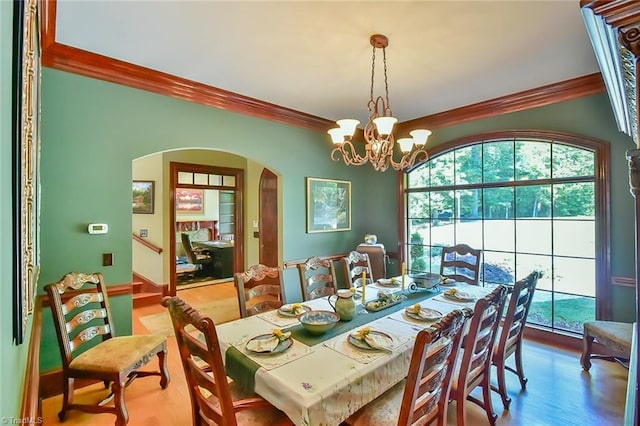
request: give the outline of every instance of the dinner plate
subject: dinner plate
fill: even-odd
[[[312,308],[308,306],[304,305],[302,305],[302,311],[297,314],[291,311],[287,311],[282,309],[288,306],[293,306],[291,305],[284,305],[277,310],[278,314],[282,316],[289,317],[297,317],[303,314],[312,310]]]
[[[397,287],[400,285],[400,281],[395,280],[395,281],[392,279],[379,279],[378,282],[379,285],[383,287],[389,287],[394,288],[392,287]]]
[[[476,298],[470,294],[468,293],[457,291],[456,293],[452,294],[446,291],[444,293],[443,291],[443,296],[451,300],[462,302],[471,302],[476,300]]]
[[[384,349],[375,348],[371,346],[365,341],[352,336],[350,333],[347,340],[350,344],[360,349],[373,351],[374,350],[382,350]],[[372,334],[376,334],[388,339],[393,342],[392,337],[385,333],[373,330],[368,333]]]
[[[274,354],[281,353],[285,351],[290,348],[293,344],[293,338],[288,338],[279,342],[277,346],[271,351],[254,351],[247,347],[247,351],[248,350],[253,353],[264,354]],[[273,334],[265,334],[259,335],[254,337],[247,342],[247,345],[251,341],[259,339],[268,339],[273,337]]]
[[[438,320],[442,318],[443,314],[436,310],[428,308],[422,308],[421,311],[425,312],[425,317],[421,316],[416,313],[405,310],[406,315],[411,318],[420,321],[428,321],[430,322]]]

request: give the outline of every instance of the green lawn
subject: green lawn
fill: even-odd
[[[553,327],[574,332],[582,333],[583,329],[583,323],[587,321],[591,321],[595,319],[595,299],[586,297],[563,295],[556,292],[553,304],[553,310],[555,314]],[[529,312],[528,321],[529,322],[546,326],[551,326],[552,312],[552,307],[551,294],[547,292],[536,292]]]

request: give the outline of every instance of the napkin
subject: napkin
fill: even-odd
[[[386,351],[391,352],[393,347],[393,339],[385,334],[371,330],[362,329],[362,330],[352,332],[351,335],[353,338],[365,341],[368,345],[375,349],[378,349]]]
[[[279,345],[280,339],[274,335],[268,338],[263,338],[257,339],[255,338],[247,342],[246,348],[254,352],[271,352]]]

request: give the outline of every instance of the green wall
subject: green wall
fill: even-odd
[[[31,321],[26,331],[25,342],[19,346],[13,345],[12,316],[13,318],[12,288],[14,284],[12,274],[12,210],[11,193],[12,189],[11,174],[12,161],[11,144],[12,43],[13,2],[0,1],[0,143],[0,192],[2,199],[0,206],[0,273],[0,367],[0,411],[0,418],[19,417],[27,353],[31,330]]]
[[[625,155],[626,150],[635,148],[631,138],[618,131],[615,122],[607,95],[603,93],[551,105],[448,127],[435,130],[429,145],[435,145],[466,136],[497,130],[522,129],[548,130],[574,134],[610,142],[611,155],[611,275],[631,278],[635,277],[635,253],[633,236],[634,226],[634,208],[633,199],[629,192],[628,175],[628,165]],[[635,317],[635,298],[634,287],[615,287],[612,294],[613,302],[612,314],[614,320],[633,322]]]
[[[39,289],[72,270],[103,272],[109,284],[123,284],[131,281],[131,168],[133,158],[171,149],[190,148],[213,149],[230,152],[264,164],[280,176],[283,193],[283,260],[350,251],[362,240],[364,234],[373,232],[381,235],[381,242],[393,247],[397,247],[395,175],[375,173],[366,167],[346,167],[329,159],[331,144],[326,134],[263,120],[45,68],[42,81],[42,148],[41,273]],[[305,176],[330,177],[352,181],[352,231],[307,235],[305,225]],[[48,313],[44,317],[41,370],[48,371],[60,365],[53,328]],[[131,331],[131,296],[119,296],[113,301],[118,333],[126,333]],[[288,295],[300,294],[296,271],[288,271],[284,277]],[[95,222],[109,224],[109,234],[95,236],[86,233],[86,224]],[[101,253],[114,252],[114,267],[101,267]],[[376,188],[376,195],[372,194],[370,188]]]
[[[392,172],[379,174],[366,167],[345,167],[328,159],[330,147],[325,134],[262,120],[45,68],[42,81],[42,197],[40,294],[44,284],[58,279],[66,272],[73,270],[104,272],[110,285],[131,282],[131,216],[130,199],[131,161],[140,156],[175,148],[201,148],[228,151],[264,164],[282,176],[284,233],[283,258],[287,260],[350,250],[361,241],[364,234],[375,232],[389,251],[397,251],[396,200],[396,175]],[[612,275],[634,277],[633,242],[628,236],[633,229],[632,200],[628,190],[626,150],[633,147],[628,138],[617,131],[607,98],[604,94],[436,130],[429,146],[478,132],[519,128],[554,130],[574,133],[610,141],[612,150]],[[311,234],[305,232],[305,176],[345,179],[353,181],[353,224],[350,232]],[[11,242],[5,238],[0,241],[1,258],[2,342],[0,362],[13,368],[2,369],[2,415],[16,415],[20,404],[28,342],[16,348],[11,341]],[[10,203],[10,42],[11,2],[0,2],[2,37],[0,157],[0,182],[3,200],[0,210],[0,223],[3,235],[9,235],[11,228]],[[45,312],[41,370],[46,371],[58,366],[57,346],[49,313]],[[123,334],[131,331],[131,297],[125,296],[112,299],[118,331]],[[632,319],[632,289],[616,288],[614,292],[614,319]],[[89,236],[84,229],[91,221],[108,223],[111,231],[107,235]],[[107,268],[100,266],[103,252],[114,252],[115,265]],[[285,277],[289,292],[299,292],[296,276],[289,273]]]

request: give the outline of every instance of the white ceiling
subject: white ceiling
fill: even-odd
[[[387,53],[390,99],[395,117],[403,121],[594,73],[599,70],[581,15],[578,0],[518,1],[318,1],[160,1],[142,0],[136,1],[58,0],[56,42],[171,74],[331,120],[349,117],[367,121],[372,49],[368,37],[376,32],[387,35],[390,41]],[[376,94],[382,90],[382,54],[377,51]]]

